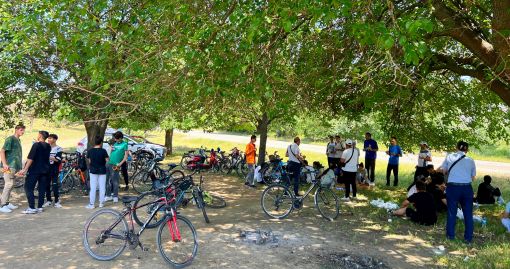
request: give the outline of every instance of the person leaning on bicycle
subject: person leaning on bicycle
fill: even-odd
[[[286,153],[286,157],[288,157],[287,167],[290,177],[291,182],[293,182],[294,188],[294,192],[296,196],[299,196],[299,181],[301,170],[301,165],[305,157],[301,153],[299,148],[300,142],[300,137],[294,137],[294,143],[288,146]]]

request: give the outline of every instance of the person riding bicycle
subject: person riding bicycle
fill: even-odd
[[[291,182],[293,182],[294,186],[294,192],[296,196],[299,196],[299,180],[301,169],[301,165],[304,159],[304,158],[301,154],[299,147],[300,143],[300,138],[295,136],[294,143],[288,146],[286,153],[286,157],[288,157],[287,168],[290,175]]]

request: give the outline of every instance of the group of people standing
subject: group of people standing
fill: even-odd
[[[19,207],[9,201],[16,177],[26,176],[24,187],[29,207],[21,212],[27,214],[43,213],[43,209],[52,205],[56,208],[62,208],[59,195],[59,174],[61,167],[63,149],[56,144],[59,137],[55,134],[50,134],[46,131],[39,131],[36,139],[31,148],[24,166],[22,162],[22,149],[20,137],[24,135],[26,127],[20,124],[15,127],[14,134],[6,138],[0,152],[0,158],[5,184],[0,200],[0,213],[10,213]],[[99,188],[99,207],[103,207],[106,201],[118,202],[119,183],[121,167],[126,163],[128,156],[128,145],[123,139],[123,133],[119,131],[113,134],[114,141],[111,146],[110,155],[103,147],[103,137],[95,137],[94,146],[87,153],[87,160],[89,171],[90,188],[89,197],[89,203],[86,208],[91,209],[95,208],[96,193]],[[36,208],[34,192],[36,184],[38,189],[38,203]]]

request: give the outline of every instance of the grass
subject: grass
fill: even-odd
[[[390,235],[411,236],[416,239],[425,241],[430,246],[445,245],[448,254],[434,257],[436,264],[441,267],[460,268],[510,268],[510,234],[506,233],[500,222],[500,216],[504,208],[497,205],[487,206],[476,209],[475,214],[488,217],[488,223],[486,227],[475,224],[474,244],[470,248],[460,241],[449,241],[445,239],[445,215],[440,215],[437,226],[425,227],[413,224],[406,220],[393,217],[393,222],[387,223],[387,214],[385,210],[372,207],[367,203],[355,208],[357,219],[352,220],[357,226],[364,225],[370,229],[376,229]],[[410,164],[400,166],[399,187],[384,187],[386,163],[378,159],[376,166],[376,179],[377,187],[370,190],[359,190],[359,197],[369,200],[380,198],[400,204],[405,198],[406,192],[405,188],[410,184],[414,169]],[[83,125],[60,125],[42,120],[36,120],[33,124],[28,126],[25,135],[21,138],[25,157],[38,130],[44,129],[56,133],[60,136],[58,143],[65,148],[72,149],[85,134]],[[201,138],[190,138],[184,134],[174,133],[174,154],[165,161],[179,162],[182,154],[190,149],[202,146],[210,148],[217,147],[227,150],[235,146],[243,150],[245,145],[222,141],[218,141]],[[503,178],[493,177],[493,185],[498,186],[507,200],[510,196],[510,185],[507,180]],[[147,134],[147,138],[156,143],[164,144],[164,133],[160,131],[154,131]],[[309,161],[317,160],[326,163],[326,158],[323,154],[303,152]],[[458,238],[462,238],[464,227],[462,222],[458,222],[456,234]],[[3,139],[13,131],[4,131],[0,136],[0,143],[3,143]],[[268,153],[279,149],[282,158],[284,154],[281,149],[267,148]],[[479,180],[473,185],[478,185]]]

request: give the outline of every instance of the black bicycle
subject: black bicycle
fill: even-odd
[[[329,186],[322,186],[319,179],[314,179],[309,188],[302,197],[296,197],[293,190],[291,188],[289,181],[270,184],[263,192],[261,196],[261,205],[265,214],[272,218],[282,219],[286,217],[295,209],[301,208],[306,197],[311,193],[313,189],[316,189],[314,196],[314,203],[316,208],[325,219],[332,221],[338,217],[339,213],[339,199]]]
[[[198,242],[196,230],[190,221],[186,218],[178,214],[172,205],[175,201],[175,196],[165,197],[158,198],[156,209],[142,226],[138,232],[134,231],[133,213],[138,209],[147,205],[141,205],[137,206],[131,205],[139,198],[132,196],[125,196],[121,198],[126,208],[121,212],[111,209],[101,209],[94,213],[86,222],[83,233],[83,244],[87,253],[95,259],[102,261],[106,261],[111,260],[119,256],[128,245],[130,249],[135,249],[139,246],[142,250],[147,251],[143,246],[140,240],[140,237],[154,217],[159,212],[164,212],[163,220],[159,226],[156,236],[158,250],[165,261],[176,268],[181,268],[191,264],[198,250]],[[129,216],[129,227],[126,220],[126,216]]]

